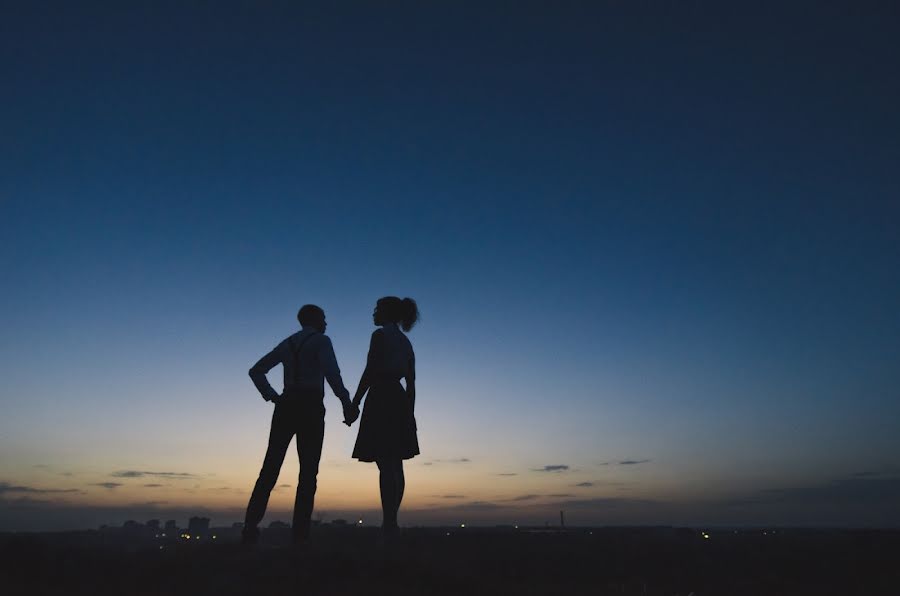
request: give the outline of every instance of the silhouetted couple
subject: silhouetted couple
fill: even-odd
[[[250,369],[249,374],[264,399],[275,403],[266,455],[247,508],[242,540],[246,544],[255,544],[259,535],[258,525],[264,516],[270,494],[276,482],[290,441],[295,434],[300,470],[293,517],[293,539],[296,544],[308,540],[324,434],[324,383],[326,379],[343,406],[344,423],[350,426],[360,415],[359,405],[368,393],[352,457],[365,462],[376,462],[380,472],[379,481],[383,513],[383,531],[390,536],[398,531],[397,515],[405,487],[402,461],[419,454],[414,414],[415,392],[415,359],[411,344],[403,331],[408,332],[419,318],[416,301],[389,296],[378,300],[373,315],[374,325],[381,327],[372,333],[366,366],[352,402],[343,383],[330,338],[324,334],[327,326],[323,309],[314,305],[304,305],[299,311],[297,317],[302,329],[281,342]],[[278,364],[283,364],[284,390],[280,396],[269,384],[265,374]],[[400,383],[405,378],[406,388]]]

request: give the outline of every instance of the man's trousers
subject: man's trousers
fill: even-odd
[[[290,441],[296,435],[300,469],[293,516],[293,532],[295,540],[302,540],[308,537],[317,483],[317,477],[323,442],[325,409],[320,395],[285,394],[275,407],[272,419],[267,452],[248,505],[245,520],[245,531],[255,529],[263,518],[271,492],[275,485]]]

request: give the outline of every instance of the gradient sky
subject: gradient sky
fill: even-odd
[[[216,523],[239,521],[264,453],[271,411],[246,376],[250,364],[296,329],[295,311],[308,301],[323,306],[345,382],[353,392],[364,364],[375,299],[384,295],[413,296],[420,304],[422,322],[410,334],[418,359],[417,414],[422,455],[407,463],[408,490],[400,523],[545,523],[564,509],[572,524],[900,525],[900,80],[899,9],[854,3],[543,3],[335,3],[312,9],[289,3],[55,3],[32,2],[4,8],[0,20],[0,406],[0,530],[72,528],[205,513]],[[341,425],[339,403],[330,393],[316,515],[379,518],[376,467],[349,459],[356,432]],[[298,465],[289,451],[266,521],[288,518]]]

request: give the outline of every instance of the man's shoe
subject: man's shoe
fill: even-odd
[[[295,522],[292,528],[292,542],[295,546],[307,543],[309,541],[310,531],[310,523]]]
[[[242,531],[241,544],[244,546],[254,546],[258,543],[259,539],[260,532],[257,527],[245,527]]]
[[[391,545],[396,544],[399,540],[401,532],[400,527],[396,524],[390,524],[382,527],[382,535],[385,545]]]

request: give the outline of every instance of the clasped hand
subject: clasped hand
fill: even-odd
[[[354,421],[356,421],[360,414],[359,407],[355,405],[349,400],[343,401],[343,408],[344,422],[348,427],[351,426]]]
[[[351,400],[347,399],[342,402],[343,409],[344,423],[349,427],[359,418],[360,414],[359,407],[353,404]],[[264,398],[266,401],[270,401],[276,405],[281,401],[283,396],[277,394],[269,398]]]

